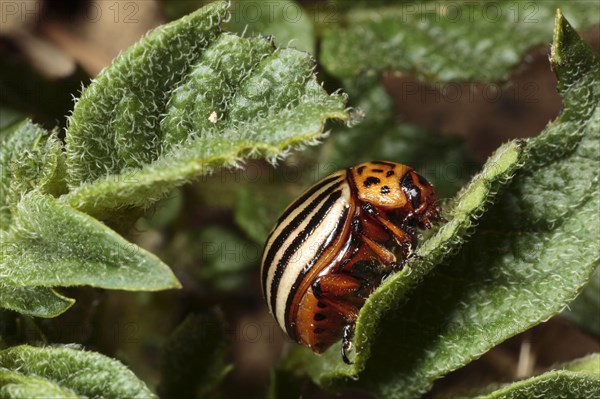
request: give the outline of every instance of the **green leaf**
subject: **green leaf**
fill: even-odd
[[[572,301],[585,284],[600,261],[596,240],[600,233],[597,215],[600,200],[598,185],[600,171],[598,142],[600,134],[600,60],[591,48],[581,40],[559,12],[557,18],[551,61],[558,78],[564,109],[562,115],[526,146],[524,160],[519,145],[512,143],[500,148],[478,176],[458,194],[455,204],[446,213],[449,222],[416,250],[422,259],[410,263],[404,271],[393,276],[371,295],[360,312],[355,335],[356,357],[354,366],[344,366],[335,347],[318,362],[311,354],[308,371],[324,386],[355,385],[389,398],[407,398],[419,396],[427,390],[434,380],[480,356],[495,345],[551,317]],[[470,241],[461,247],[466,234],[474,231],[476,219],[480,223]],[[495,202],[482,218],[483,205],[495,196]],[[496,191],[508,180],[509,184],[501,194]],[[290,358],[290,363],[301,361],[302,357]],[[448,256],[458,251],[458,256]]]
[[[528,398],[541,398],[550,397],[558,399],[581,398],[595,398],[600,396],[600,354],[593,354],[583,358],[561,365],[557,369],[549,371],[534,377],[501,386],[492,386],[477,395],[461,396],[460,399],[505,399]]]
[[[232,16],[227,25],[231,30],[240,34],[244,33],[254,35],[269,35],[274,37],[276,43],[312,53],[315,52],[314,30],[311,17],[295,0],[280,0],[276,1],[266,0],[260,0],[251,2],[240,0],[233,2]]]
[[[399,71],[427,81],[498,81],[504,79],[519,63],[528,50],[535,46],[546,44],[552,32],[552,15],[559,5],[578,29],[583,29],[599,23],[600,9],[587,1],[572,1],[568,2],[551,0],[536,2],[522,0],[506,2],[465,2],[402,3],[376,8],[357,8],[339,16],[342,23],[326,25],[323,33],[321,59],[324,67],[336,77],[350,77],[365,72]]]
[[[75,301],[72,299],[62,296],[52,289],[47,287],[11,287],[0,283],[0,307],[12,310],[29,316],[50,318],[55,317],[63,313],[71,307]],[[0,255],[0,262],[2,259],[2,255]]]
[[[202,314],[189,315],[186,319],[175,331],[168,340],[162,350],[162,379],[158,389],[162,398],[182,398],[207,397],[216,390],[228,373],[232,370],[233,366],[226,363],[225,358],[227,342],[224,338],[225,334],[221,319],[213,312],[206,312]]]
[[[330,118],[347,119],[344,96],[327,94],[317,82],[313,72],[314,62],[308,54],[292,49],[275,49],[269,40],[262,38],[243,38],[221,32],[218,23],[226,17],[226,3],[215,2],[186,17],[157,29],[124,53],[85,90],[70,119],[66,140],[69,181],[72,191],[63,199],[77,209],[101,218],[109,216],[117,209],[148,206],[185,182],[224,166],[236,166],[246,157],[267,157],[271,162],[285,155],[289,149],[316,142],[322,135],[325,121]]]
[[[29,397],[60,397],[121,398],[154,398],[155,396],[142,381],[138,379],[130,370],[118,361],[97,353],[84,351],[66,347],[48,347],[40,348],[23,345],[0,351],[0,397],[12,398]]]
[[[130,243],[101,223],[87,215],[73,209],[48,196],[32,191],[23,197],[17,208],[14,223],[8,233],[4,236],[0,262],[0,284],[13,287],[42,287],[88,285],[101,288],[139,290],[157,290],[179,287],[179,283],[168,267],[152,254]]]
[[[65,182],[64,159],[62,151],[62,145],[55,132],[51,133],[28,120],[15,124],[4,130],[0,139],[0,201],[0,229],[6,230],[11,223],[11,211],[20,199],[22,195],[35,188],[44,193],[59,195],[65,192],[66,188]]]
[[[583,290],[579,295],[562,314],[576,323],[581,328],[600,338],[600,267],[598,267],[592,277]]]
[[[59,385],[45,379],[33,376],[25,376],[17,372],[0,369],[0,398],[5,399],[31,399],[38,398],[42,399],[49,398],[78,398],[77,394],[68,388],[62,388]]]

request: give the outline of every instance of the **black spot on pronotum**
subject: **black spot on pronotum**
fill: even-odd
[[[421,201],[421,194],[419,189],[414,183],[412,179],[412,173],[407,173],[401,182],[401,187],[402,185],[403,190],[410,199],[413,209],[417,209]]]
[[[324,314],[320,313],[315,313],[314,317],[313,317],[315,321],[321,321],[326,319],[326,316]]]
[[[317,304],[318,307],[321,308],[325,308],[326,306],[326,304],[320,301],[318,301]]]
[[[386,185],[382,187],[381,186],[380,193],[384,195],[389,193],[390,192],[390,188]]]
[[[389,171],[386,173],[386,177],[389,177],[394,175],[396,173],[393,171]]]
[[[365,167],[366,166],[361,166],[357,168],[357,174],[360,175],[361,175]]]
[[[373,169],[370,171],[377,173],[381,173],[384,171],[381,169]]]
[[[325,331],[325,329],[321,327],[318,327],[313,330],[313,331],[315,334],[319,334]]]
[[[376,185],[380,183],[380,179],[372,176],[370,176],[364,181],[363,185],[366,189],[367,188],[374,184]]]

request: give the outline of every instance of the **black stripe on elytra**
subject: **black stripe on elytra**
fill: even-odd
[[[271,283],[271,289],[270,296],[271,308],[276,314],[277,293],[281,279],[288,263],[292,257],[298,250],[301,245],[309,238],[322,221],[325,216],[331,209],[335,203],[342,195],[341,189],[330,194],[328,189],[327,192],[328,198],[323,202],[321,196],[316,200],[314,202],[323,204],[310,219],[306,226],[296,237],[285,250],[275,269],[275,274]]]
[[[333,177],[326,178],[312,186],[312,187],[293,202],[284,212],[278,219],[278,224],[285,220],[289,215],[292,212],[301,205],[316,192],[320,189],[333,181],[341,179],[341,176],[331,176]]]
[[[333,176],[324,179],[318,182],[311,187],[304,193],[286,208],[282,215],[278,219],[276,224],[269,234],[266,241],[265,246],[269,243],[272,235],[276,230],[277,228],[289,215],[292,212],[297,208],[311,196],[320,189],[329,183],[335,180],[340,178],[342,176]]]
[[[420,204],[421,198],[421,194],[419,188],[414,184],[411,173],[407,173],[400,183],[404,191],[411,201],[413,209],[417,209]]]
[[[395,168],[396,165],[395,164],[383,161],[372,161],[369,163],[380,165],[384,165],[393,168]]]
[[[333,244],[343,229],[347,217],[349,212],[349,207],[346,207],[337,221],[336,227],[326,240],[320,245],[315,255],[298,276],[292,286],[286,302],[285,317],[286,317],[285,324],[288,335],[293,339],[297,339],[294,328],[291,328],[291,325],[288,320],[290,316],[290,310],[293,299],[297,290],[305,276],[312,268],[321,257],[324,252]],[[319,307],[324,307],[319,305],[322,302],[318,302]]]
[[[271,263],[278,249],[293,230],[303,221],[307,214],[315,208],[318,204],[313,202],[314,203],[308,205],[304,210],[293,219],[279,235],[271,245],[264,262],[263,263],[262,286],[266,297],[267,278]],[[328,184],[336,180],[340,180],[340,183],[334,186],[329,188],[327,192],[333,191],[341,182],[340,176],[332,176],[334,177],[324,179],[313,186],[304,194],[290,205],[279,219],[277,224],[273,231],[274,232],[277,228],[290,214],[293,211],[304,204],[307,200],[319,190]],[[327,194],[324,193],[319,196],[324,198]],[[267,244],[270,240],[270,237],[267,241]]]

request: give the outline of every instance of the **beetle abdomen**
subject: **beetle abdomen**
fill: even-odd
[[[327,248],[334,244],[341,226],[346,222],[348,209],[350,205],[351,191],[346,179],[346,171],[341,171],[323,180],[312,187],[286,209],[268,238],[265,248],[262,265],[262,279],[263,289],[268,306],[280,326],[287,331],[290,336],[295,336],[285,321],[293,298],[303,279],[317,263]]]

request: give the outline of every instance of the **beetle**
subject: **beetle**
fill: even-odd
[[[436,192],[432,185],[410,167],[399,163],[384,161],[371,161],[338,171],[322,179],[309,188],[287,207],[271,231],[264,247],[261,269],[262,290],[269,309],[279,325],[291,338],[320,354],[342,337],[342,358],[347,364],[353,330],[360,308],[385,276],[402,269],[405,262],[412,255],[419,236],[418,229],[430,228],[433,223],[441,219]]]

